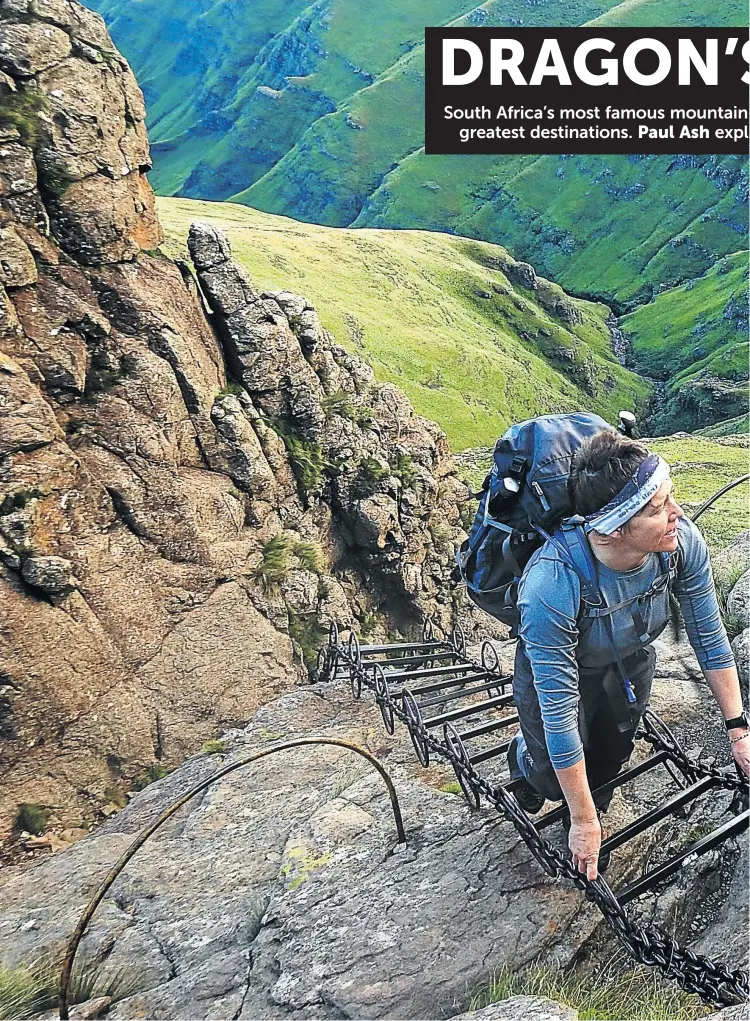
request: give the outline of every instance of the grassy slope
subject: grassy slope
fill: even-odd
[[[621,320],[621,327],[631,339],[636,360],[649,375],[670,380],[668,404],[655,423],[661,431],[671,431],[678,426],[690,429],[723,419],[731,419],[746,413],[748,400],[748,252],[742,251],[722,259],[704,276],[658,295],[652,303],[641,307]]]
[[[741,0],[724,0],[719,10],[709,5],[698,5],[692,0],[659,0],[658,5],[652,0],[626,0],[589,23],[598,26],[654,27],[659,24],[683,27],[704,26],[715,27],[721,24],[736,26],[747,25],[748,5]]]
[[[214,115],[233,99],[237,86],[267,42],[283,32],[310,5],[306,0],[179,0],[90,0],[87,4],[105,17],[114,41],[129,60],[144,91],[147,104],[150,139],[154,147],[155,167],[150,179],[157,192],[170,193],[178,190],[208,150],[220,142],[230,125],[228,121]]]
[[[647,298],[664,283],[676,283],[705,271],[720,257],[746,245],[745,197],[741,182],[747,178],[745,157],[682,157],[530,156],[510,158],[440,156],[428,157],[421,150],[403,161],[384,181],[354,225],[393,226],[400,222],[429,229],[445,229],[506,244],[516,257],[532,261],[540,270],[574,293],[605,295],[623,303]]]
[[[376,81],[353,94],[335,113],[314,123],[276,166],[251,187],[234,198],[270,212],[289,213],[305,220],[342,226],[353,222],[369,197],[394,166],[423,145],[424,46],[421,41],[423,25],[440,23],[498,25],[511,23],[576,25],[609,8],[612,0],[551,0],[543,6],[531,6],[524,0],[491,0],[472,11],[465,6],[462,17],[440,17],[448,12],[416,7],[416,30],[401,45],[411,47],[404,56],[380,70]],[[346,49],[362,34],[357,0],[336,0],[336,9],[348,24],[349,33],[339,33],[334,44]],[[421,226],[408,218],[390,226]],[[346,6],[354,4],[355,18],[345,17]],[[392,25],[383,25],[387,39]],[[361,127],[352,129],[352,119]]]
[[[115,40],[130,58],[147,94],[156,167],[151,179],[158,192],[216,199],[230,197],[268,211],[326,224],[441,230],[500,243],[572,292],[630,303],[705,272],[718,258],[747,246],[747,159],[602,157],[425,157],[422,150],[423,24],[485,24],[673,23],[743,24],[748,19],[736,0],[695,1],[685,10],[674,0],[579,0],[529,4],[529,0],[491,0],[477,8],[471,0],[397,1],[332,0],[325,8],[296,0],[191,0],[185,14],[170,0],[156,7],[151,0],[93,0],[110,21]]]
[[[574,294],[599,296],[631,308],[663,290],[706,273],[720,258],[747,246],[747,157],[426,157],[422,151],[423,23],[551,24],[745,23],[746,15],[735,0],[681,6],[679,0],[626,0],[613,8],[610,0],[556,0],[532,5],[526,0],[491,0],[476,9],[466,0],[441,0],[404,5],[397,0],[333,0],[325,7],[306,7],[304,1],[190,0],[186,14],[168,0],[157,10],[142,0],[95,0],[110,20],[116,41],[121,39],[147,91],[155,148],[157,190],[223,198],[236,192],[238,200],[310,221],[341,225],[427,228],[500,243]],[[728,330],[705,364],[678,366],[688,374],[672,381],[676,388],[662,427],[710,422],[736,413],[739,394],[695,390],[696,381],[715,374],[730,380],[739,373],[741,334]],[[694,326],[683,317],[667,342],[681,351],[694,346]],[[363,32],[363,25],[377,23],[379,32]]]
[[[702,370],[712,371],[717,375],[747,378],[748,353],[747,332],[748,308],[748,251],[741,251],[722,259],[704,276],[660,294],[647,306],[642,306],[620,320],[620,326],[630,338],[639,363],[649,375],[664,379],[676,374],[687,373],[689,378]]]
[[[590,408],[612,418],[620,408],[637,406],[647,395],[647,386],[612,359],[605,306],[579,301],[585,322],[572,333],[534,301],[535,292],[511,285],[501,270],[488,268],[487,261],[507,258],[502,250],[485,243],[416,231],[342,230],[304,224],[231,204],[160,198],[159,209],[171,253],[182,250],[190,221],[197,219],[212,221],[229,235],[235,255],[260,289],[299,291],[317,306],[324,324],[344,346],[360,352],[373,366],[379,379],[394,381],[406,392],[419,412],[441,424],[455,449],[492,442],[510,422],[546,411]],[[593,383],[593,394],[584,390],[586,375]],[[478,296],[479,289],[492,294],[490,299]],[[578,373],[582,386],[571,380]]]
[[[532,3],[527,0],[491,0],[476,8],[471,0],[382,0],[331,0],[325,7],[294,0],[188,0],[186,9],[169,0],[91,0],[104,14],[146,91],[156,158],[152,182],[158,192],[216,199],[230,197],[268,211],[325,224],[445,230],[502,244],[571,291],[624,302],[646,299],[663,285],[677,284],[706,271],[720,257],[747,246],[747,158],[691,159],[604,157],[524,157],[425,157],[422,151],[423,25],[440,23],[497,25],[512,24],[745,24],[748,16],[737,0],[692,0],[689,7],[678,0],[579,0]]]

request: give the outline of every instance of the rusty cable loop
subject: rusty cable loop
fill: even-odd
[[[86,906],[72,935],[69,939],[60,980],[59,993],[59,1016],[62,1021],[69,1021],[69,984],[76,953],[94,912],[115,880],[137,852],[158,829],[181,808],[196,796],[227,775],[273,753],[303,746],[316,745],[338,746],[354,752],[366,759],[381,775],[388,789],[399,843],[406,844],[406,837],[400,807],[394,784],[385,768],[370,752],[354,743],[334,738],[301,738],[263,749],[221,768],[184,794],[159,815],[157,819],[141,831],[109,871]]]

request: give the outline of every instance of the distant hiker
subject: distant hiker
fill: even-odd
[[[706,542],[675,500],[668,464],[638,441],[606,428],[583,440],[573,456],[567,484],[570,501],[578,519],[578,533],[586,535],[602,600],[598,606],[586,600],[587,590],[560,541],[552,537],[531,556],[518,584],[517,607],[520,616],[513,688],[521,727],[508,752],[512,778],[522,781],[515,791],[521,806],[531,814],[540,810],[545,799],[566,801],[570,811],[569,843],[575,865],[592,880],[607,862],[598,860],[602,837],[597,810],[607,810],[612,793],[593,799],[591,791],[616,777],[633,752],[635,729],[648,705],[655,664],[653,643],[670,620],[670,590],[680,605],[687,635],[726,723],[732,756],[743,771],[750,776],[750,732],[742,704],[737,670],[716,599]]]

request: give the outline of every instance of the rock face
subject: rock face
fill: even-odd
[[[453,1021],[578,1021],[578,1012],[574,1009],[544,997],[528,996],[515,996],[505,1000],[491,1004],[476,1011],[454,1016]]]
[[[79,958],[98,977],[85,995],[114,997],[107,1018],[442,1018],[458,1013],[503,963],[518,968],[541,956],[562,966],[571,961],[578,943],[597,926],[599,915],[572,887],[546,878],[510,825],[489,809],[472,814],[461,797],[436,789],[452,774],[436,766],[426,774],[416,766],[407,734],[402,728],[392,740],[383,735],[378,709],[370,702],[352,703],[347,686],[339,682],[319,690],[298,689],[259,710],[247,730],[226,736],[227,757],[200,755],[135,797],[128,807],[71,848],[3,882],[0,888],[0,955],[9,966],[58,951],[98,881],[139,831],[175,798],[215,770],[274,741],[312,736],[346,737],[377,752],[395,780],[407,834],[407,847],[398,845],[390,804],[382,779],[363,759],[343,749],[319,746],[278,753],[224,778],[185,808],[141,849],[99,907]],[[571,1018],[573,1011],[549,1016]]]
[[[262,703],[305,679],[324,630],[333,620],[404,632],[428,613],[448,618],[450,599],[446,583],[465,490],[456,478],[442,431],[418,417],[396,387],[376,385],[370,368],[337,346],[303,298],[289,292],[261,296],[233,262],[225,239],[196,224],[190,242],[197,276],[154,251],[162,237],[145,173],[150,168],[142,96],[127,64],[113,47],[101,18],[71,0],[3,0],[0,7],[0,609],[0,759],[5,777],[0,802],[0,833],[11,829],[19,801],[42,805],[59,824],[77,827],[151,771],[174,765],[224,729],[244,723]]]
[[[426,771],[417,766],[405,727],[386,737],[378,709],[368,698],[354,703],[345,682],[292,690],[258,710],[248,727],[227,734],[214,753],[194,756],[166,778],[136,795],[127,807],[80,842],[27,870],[5,870],[0,883],[0,956],[7,967],[57,957],[97,885],[138,833],[179,797],[219,769],[278,742],[314,737],[345,738],[366,748],[385,764],[396,786],[408,841],[399,846],[390,804],[382,779],[363,758],[336,746],[306,746],[265,757],[222,778],[181,809],[137,852],[99,906],[80,949],[72,984],[73,1001],[91,1000],[81,1015],[128,1018],[447,1018],[466,1010],[473,994],[485,992],[495,971],[503,966],[564,968],[598,944],[600,959],[611,959],[614,947],[602,941],[601,915],[568,883],[548,879],[515,832],[493,809],[469,810],[463,799],[443,789],[454,774],[436,762]],[[669,930],[683,943],[717,896],[717,867],[727,863],[710,855],[663,892],[648,897],[637,910],[645,920],[669,918]],[[719,960],[746,954],[746,918],[737,917],[743,897],[736,880],[715,925],[705,930],[700,948]],[[615,853],[607,877],[615,889],[677,839],[673,820],[665,820],[658,831],[644,834]],[[483,1009],[476,1019],[575,1019],[575,1010],[525,996]],[[619,792],[605,820],[608,827],[625,825],[664,795],[645,780],[635,791]],[[563,833],[558,826],[544,834],[561,848]]]

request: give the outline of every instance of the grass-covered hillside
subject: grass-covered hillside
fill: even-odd
[[[455,450],[489,443],[511,422],[541,413],[587,408],[613,420],[621,408],[641,407],[650,387],[613,358],[605,305],[569,299],[559,287],[540,279],[535,290],[522,284],[509,269],[511,261],[504,249],[489,244],[427,232],[335,229],[301,223],[231,204],[160,198],[159,213],[167,233],[169,254],[183,253],[189,224],[196,219],[212,222],[229,235],[234,254],[260,290],[294,289],[316,305],[324,324],[343,346],[360,353],[373,365],[378,379],[394,381],[407,393],[419,413],[442,424]]]
[[[743,157],[594,156],[532,155],[503,158],[482,157],[426,156],[421,149],[405,159],[387,175],[356,220],[354,225],[394,227],[399,223],[481,237],[507,245],[517,259],[527,259],[571,293],[595,295],[625,308],[649,301],[655,292],[706,272],[720,258],[747,246],[747,159]]]
[[[648,300],[653,292],[704,273],[719,258],[747,246],[747,159],[743,157],[425,157],[423,150],[424,25],[485,25],[676,24],[747,25],[747,7],[736,0],[623,0],[490,0],[477,7],[469,0],[326,0],[309,5],[298,0],[161,0],[90,0],[106,17],[116,42],[131,61],[146,94],[155,163],[152,181],[158,193],[217,200],[231,197],[263,210],[325,225],[437,229],[501,244],[570,291],[625,303]]]
[[[748,364],[750,353],[748,342],[748,251],[742,251],[723,258],[703,276],[660,294],[649,304],[622,318],[620,326],[632,341],[634,357],[639,367],[649,375],[669,382],[667,402],[652,424],[662,433],[679,428],[689,431],[730,419],[740,419],[729,427],[737,433],[748,410]],[[719,433],[727,429],[719,425]]]
[[[747,247],[748,157],[586,156],[426,156],[423,149],[424,25],[747,25],[747,8],[737,0],[540,0],[490,0],[478,6],[469,0],[324,0],[185,0],[88,0],[106,17],[114,38],[132,64],[146,95],[154,164],[151,180],[158,194],[233,201],[307,222],[330,225],[439,231],[499,244],[574,295],[610,302],[618,313],[630,312],[663,293],[711,272],[716,263]],[[712,301],[711,286],[696,289],[690,304],[701,321],[675,317],[667,345],[678,349],[680,378],[669,375],[670,397],[658,426],[683,429],[717,422],[736,413],[739,332],[736,319],[711,332],[710,345],[696,343],[696,328],[705,329],[707,312],[698,305],[699,294]],[[706,346],[711,364],[684,361],[682,353]],[[651,366],[652,338],[635,345]],[[649,310],[639,318],[648,327]]]

